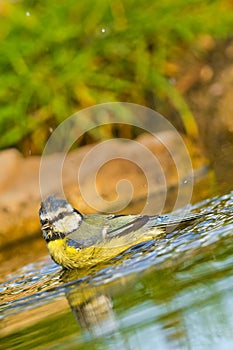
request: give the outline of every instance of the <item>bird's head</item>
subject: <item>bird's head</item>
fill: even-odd
[[[56,239],[63,238],[69,234],[77,230],[80,225],[81,225],[83,217],[82,214],[72,207],[67,201],[63,199],[59,199],[53,196],[50,196],[41,203],[41,206],[39,212],[39,216],[41,225],[42,233],[43,238],[45,239],[47,243],[51,241]]]

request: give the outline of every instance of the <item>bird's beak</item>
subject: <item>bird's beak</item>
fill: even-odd
[[[45,223],[47,224],[42,225],[42,234],[43,238],[47,241],[51,240],[52,236],[52,228],[50,224],[49,223]]]

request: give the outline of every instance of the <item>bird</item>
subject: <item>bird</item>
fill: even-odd
[[[151,240],[156,239],[162,235],[168,230],[172,231],[178,226],[183,225],[187,225],[200,217],[200,213],[191,213],[183,216],[165,215],[157,215],[151,216],[147,215],[95,214],[84,215],[72,206],[66,199],[53,196],[48,196],[41,204],[39,211],[39,217],[41,226],[42,236],[45,239],[50,255],[54,262],[66,269],[82,269],[97,265],[102,262],[105,262],[117,256],[129,248],[138,244]]]

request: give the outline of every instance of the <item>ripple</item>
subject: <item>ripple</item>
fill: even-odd
[[[203,276],[208,273],[207,266],[212,259],[214,254],[220,259],[225,257],[225,263],[217,262],[211,267],[218,271],[225,271],[232,266],[232,258],[230,253],[233,228],[232,218],[233,206],[233,196],[231,192],[227,195],[213,198],[194,205],[191,209],[203,213],[203,219],[194,224],[185,228],[181,231],[176,230],[168,235],[166,239],[156,240],[150,241],[131,248],[107,264],[88,271],[81,277],[79,273],[65,280],[61,278],[61,269],[47,258],[43,259],[37,263],[32,263],[25,266],[20,269],[13,274],[7,276],[7,281],[0,285],[2,300],[1,311],[4,318],[14,313],[18,313],[28,308],[38,307],[38,305],[44,304],[61,297],[75,284],[88,285],[94,286],[107,284],[122,277],[134,274],[138,274],[149,269],[164,270],[171,268],[177,270],[181,279],[185,280],[185,268],[193,266],[199,261],[207,260],[207,265],[202,264],[204,274],[198,273]],[[195,269],[192,272],[195,277]]]

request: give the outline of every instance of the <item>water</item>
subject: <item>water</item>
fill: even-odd
[[[134,247],[107,264],[79,273],[73,271],[64,274],[59,267],[52,262],[48,256],[42,258],[37,262],[26,265],[7,276],[0,286],[1,296],[1,334],[0,339],[1,349],[153,349],[233,349],[233,305],[232,301],[233,279],[233,222],[232,218],[233,204],[233,192],[197,204],[191,209],[205,213],[202,220],[180,231],[175,231],[165,239],[147,242],[143,245]]]

